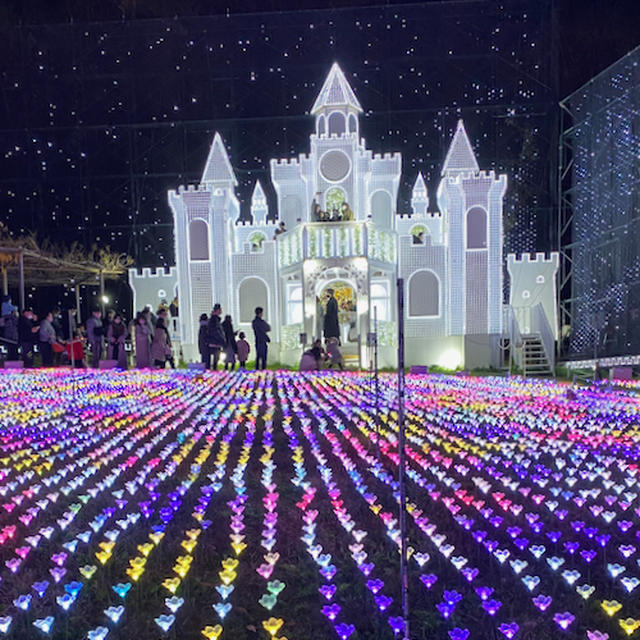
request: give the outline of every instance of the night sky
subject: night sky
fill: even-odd
[[[307,113],[333,61],[339,61],[364,109],[360,130],[373,152],[403,152],[403,175],[398,212],[409,211],[410,189],[419,169],[426,177],[433,211],[437,206],[435,192],[443,159],[458,117],[463,117],[482,168],[509,173],[510,183],[506,198],[507,251],[548,250],[555,246],[555,178],[557,169],[558,101],[639,43],[635,28],[640,12],[637,2],[553,2],[549,0],[461,1],[373,5],[364,2],[332,3],[333,9],[290,10],[293,2],[238,2],[214,15],[201,15],[217,3],[190,1],[50,2],[5,2],[0,10],[0,90],[0,218],[15,232],[33,230],[56,241],[107,244],[132,256],[138,266],[173,265],[172,224],[165,191],[199,179],[214,131],[222,133],[239,181],[238,195],[246,215],[255,179],[261,179],[275,216],[275,195],[268,179],[269,159],[306,153],[313,122]]]

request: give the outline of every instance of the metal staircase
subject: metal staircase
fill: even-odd
[[[522,337],[522,367],[524,376],[532,375],[536,376],[553,375],[552,367],[547,356],[540,334],[524,334]]]

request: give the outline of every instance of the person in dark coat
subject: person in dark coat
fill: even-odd
[[[35,334],[39,332],[39,327],[35,325],[33,313],[31,309],[25,309],[19,317],[18,326],[18,339],[24,367],[28,368],[33,367],[33,349],[35,338]]]
[[[200,315],[199,321],[198,344],[199,352],[201,356],[201,362],[205,365],[205,369],[210,369],[210,358],[208,346],[208,317],[206,313]]]
[[[326,341],[333,337],[337,338],[340,344],[340,332],[338,314],[338,304],[334,294],[334,290],[330,288],[326,291],[329,295],[326,306],[324,318],[324,337]]]
[[[237,349],[236,338],[236,333],[233,327],[231,315],[226,315],[224,320],[222,323],[222,327],[224,332],[226,344],[225,349],[225,363],[224,367],[226,371],[228,367],[232,372],[235,367]]]
[[[255,316],[252,322],[253,331],[254,331],[256,351],[256,370],[266,369],[267,363],[267,356],[268,344],[270,341],[268,334],[271,330],[270,326],[262,317],[263,311],[263,307],[256,307],[255,312]]]
[[[226,345],[223,329],[222,329],[220,317],[222,312],[220,304],[216,303],[213,309],[208,323],[207,340],[209,352],[213,358],[212,370],[216,370],[221,351]]]

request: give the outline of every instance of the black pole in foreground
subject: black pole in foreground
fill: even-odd
[[[404,621],[404,629],[403,640],[410,640],[409,624],[408,573],[407,542],[406,506],[405,466],[405,422],[404,415],[405,387],[404,366],[405,362],[404,353],[404,282],[402,278],[397,278],[398,333],[398,425],[399,447],[399,462],[398,477],[400,498],[399,515],[401,538],[401,547],[400,551],[401,559],[400,569],[401,575],[401,591],[402,613]]]

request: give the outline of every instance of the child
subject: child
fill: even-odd
[[[237,341],[237,355],[239,362],[239,368],[244,369],[246,368],[246,364],[250,350],[250,344],[246,341],[244,332],[239,332],[239,338]]]
[[[76,332],[72,340],[68,341],[64,346],[64,350],[70,363],[77,368],[85,368],[86,366],[84,359],[84,347],[82,338]]]

